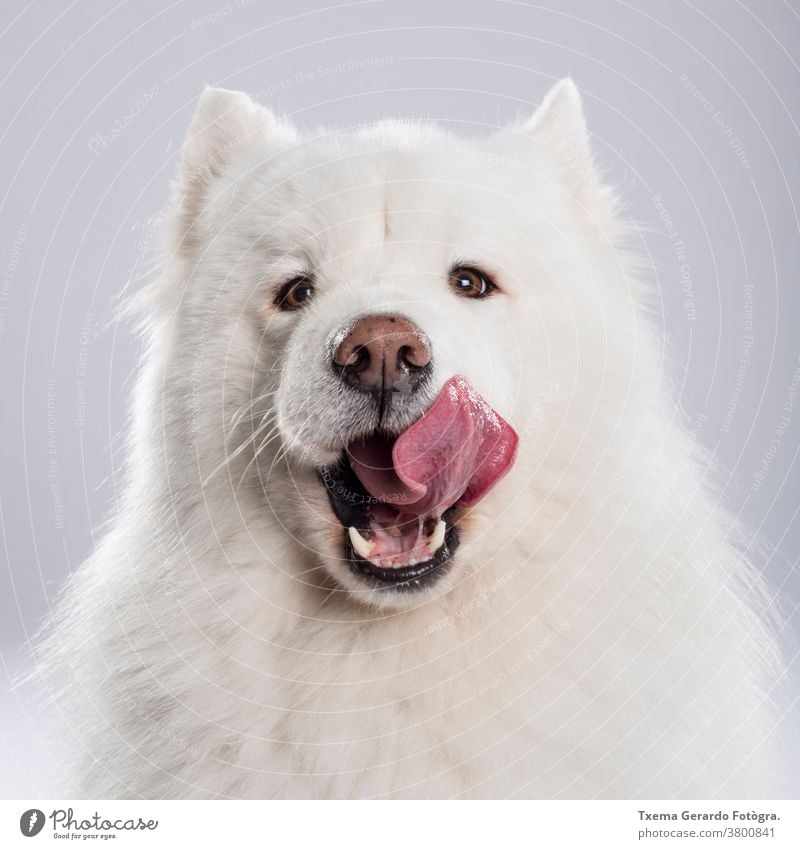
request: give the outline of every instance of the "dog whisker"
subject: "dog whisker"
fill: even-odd
[[[270,412],[265,415],[257,427],[253,429],[246,439],[238,445],[236,449],[226,454],[224,460],[203,480],[202,485],[204,487],[212,480],[215,475],[225,468],[259,438],[262,432],[272,424],[271,419],[273,414]]]

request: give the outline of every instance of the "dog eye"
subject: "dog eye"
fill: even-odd
[[[477,269],[470,267],[459,266],[451,271],[449,277],[450,284],[456,293],[464,297],[473,298],[483,298],[489,296],[497,287],[487,275]]]
[[[277,307],[284,311],[289,311],[296,310],[304,306],[311,298],[314,291],[314,287],[312,279],[308,276],[302,275],[290,280],[282,286],[277,295],[274,302]]]

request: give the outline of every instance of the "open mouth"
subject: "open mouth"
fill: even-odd
[[[434,512],[426,515],[405,514],[399,507],[379,501],[366,490],[355,473],[349,459],[349,452],[345,452],[337,465],[320,471],[320,476],[326,488],[333,511],[343,526],[345,556],[354,572],[373,580],[374,584],[394,585],[410,589],[422,587],[450,561],[459,544],[455,504],[438,514]]]
[[[352,571],[370,580],[373,586],[389,585],[402,589],[418,589],[441,577],[460,543],[459,521],[465,510],[478,502],[510,468],[514,460],[518,440],[515,432],[462,377],[453,377],[444,386],[430,408],[404,432],[398,435],[376,433],[349,444],[337,464],[320,470],[320,478],[327,491],[332,509],[343,527],[344,552]]]

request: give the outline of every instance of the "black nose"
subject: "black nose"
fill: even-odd
[[[409,320],[395,315],[379,314],[365,317],[355,323],[333,353],[333,363],[343,381],[358,390],[378,394],[387,399],[394,392],[404,393],[413,391],[431,370],[431,357],[430,346],[424,334]]]

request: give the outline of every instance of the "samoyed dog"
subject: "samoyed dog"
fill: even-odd
[[[532,117],[480,138],[459,138],[430,123],[396,121],[305,136],[240,92],[205,90],[188,133],[171,208],[163,274],[136,299],[146,347],[133,404],[125,493],[101,545],[71,580],[38,658],[58,719],[69,793],[97,797],[397,798],[554,797],[767,797],[783,787],[776,692],[783,674],[763,580],[736,542],[739,532],[707,484],[697,431],[680,420],[658,338],[645,316],[648,293],[625,246],[626,224],[593,163],[579,95],[569,80],[558,83]]]

